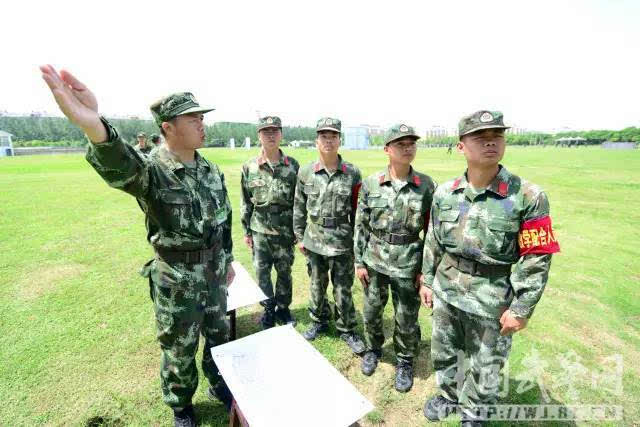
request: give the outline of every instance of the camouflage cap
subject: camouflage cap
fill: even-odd
[[[328,117],[323,117],[317,121],[316,128],[317,132],[328,130],[340,133],[341,131],[341,121],[337,119]]]
[[[141,132],[137,134],[137,137],[142,137],[146,138],[147,137],[146,133],[142,132]]]
[[[413,127],[402,123],[398,123],[400,124],[395,124],[388,129],[385,134],[384,141],[385,146],[394,141],[403,138],[407,137],[417,139],[421,138],[415,131]]]
[[[282,128],[281,120],[279,117],[275,116],[266,116],[259,119],[258,124],[257,130],[259,131],[263,129],[270,128]]]
[[[205,113],[214,110],[214,108],[206,108],[199,105],[192,93],[188,92],[183,92],[179,93],[175,93],[165,97],[153,103],[150,107],[154,119],[159,126],[164,122],[168,121],[180,115],[192,113]]]
[[[464,117],[459,121],[458,128],[460,137],[479,130],[490,129],[494,128],[499,129],[509,129],[510,127],[504,125],[502,112],[494,111],[481,110]]]
[[[160,136],[156,134],[152,134],[150,138],[152,142],[155,142],[159,140],[160,138]]]

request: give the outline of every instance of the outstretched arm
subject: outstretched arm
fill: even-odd
[[[42,73],[42,77],[49,87],[55,100],[63,114],[73,123],[82,129],[92,143],[98,143],[105,142],[108,137],[108,133],[98,114],[98,104],[95,96],[87,87],[68,71],[63,70],[59,73],[50,65],[44,65],[39,67]]]

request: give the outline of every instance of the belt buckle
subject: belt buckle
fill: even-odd
[[[390,237],[389,242],[391,244],[396,244],[394,245],[402,244],[402,235],[391,233],[389,233]]]
[[[335,228],[336,226],[336,219],[334,218],[324,217],[323,220],[323,225],[328,228]]]
[[[458,262],[458,266],[460,270],[464,272],[473,275],[477,274],[476,273],[476,262],[473,261],[465,258],[460,257]]]

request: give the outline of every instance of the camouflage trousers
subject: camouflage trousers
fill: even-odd
[[[195,359],[198,348],[200,333],[204,338],[202,368],[211,385],[217,384],[220,376],[210,352],[211,347],[228,342],[229,327],[226,315],[226,266],[224,258],[201,264],[167,263],[160,259],[155,259],[150,265],[146,272],[150,277],[151,295],[154,305],[158,340],[162,350],[160,375],[164,402],[172,408],[183,408],[190,403],[198,384],[198,373]]]
[[[500,373],[508,357],[512,340],[511,336],[500,336],[501,326],[498,319],[483,317],[456,308],[436,296],[433,305],[431,356],[436,376],[436,381],[444,397],[459,402],[465,412],[473,416],[475,408],[479,405],[495,404],[499,396],[501,381]]]
[[[294,246],[291,239],[259,233],[253,232],[253,265],[255,269],[258,280],[258,284],[268,299],[259,303],[267,309],[274,309],[277,305],[278,309],[288,308],[292,300],[292,279],[291,270],[294,259]],[[272,267],[275,268],[277,276],[274,296],[274,291],[271,276]]]
[[[394,347],[397,359],[410,362],[418,355],[421,333],[418,321],[418,315],[420,307],[420,300],[416,288],[414,279],[393,277],[378,272],[371,268],[367,267],[370,281],[368,286],[364,290],[364,322],[365,340],[368,351],[381,352],[385,338],[383,331],[383,312],[388,300],[390,287],[393,303],[395,324],[393,337]]]
[[[327,324],[331,315],[326,293],[330,276],[333,287],[333,294],[336,310],[335,317],[337,330],[341,332],[350,332],[354,330],[356,325],[356,315],[352,297],[352,289],[354,277],[354,260],[351,252],[336,256],[326,256],[307,250],[309,274],[311,279],[309,311],[311,319],[318,323]]]

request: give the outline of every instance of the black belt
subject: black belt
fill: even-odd
[[[379,231],[380,230],[374,230],[374,234],[380,239],[390,244],[395,245],[400,245],[409,244],[419,240],[419,233],[413,234],[397,234]]]
[[[163,260],[170,263],[175,262],[179,262],[189,264],[202,264],[213,260],[219,253],[219,245],[214,246],[206,249],[190,251],[172,250],[158,248],[154,248],[157,256]]]
[[[349,222],[349,216],[347,215],[337,217],[318,217],[310,216],[311,221],[316,224],[328,228],[337,228],[339,225],[344,224]]]
[[[448,264],[453,266],[461,272],[475,276],[480,276],[484,277],[489,276],[502,276],[509,275],[511,271],[511,264],[503,265],[494,265],[484,264],[462,257],[461,257],[447,253],[445,255],[445,260]]]
[[[261,211],[265,211],[269,213],[281,213],[289,210],[293,210],[291,206],[286,206],[274,204],[268,204],[270,205],[259,206],[255,206],[255,208]]]

